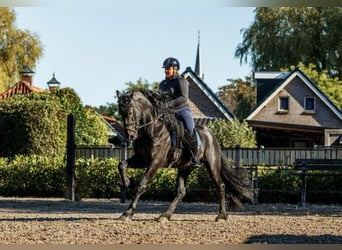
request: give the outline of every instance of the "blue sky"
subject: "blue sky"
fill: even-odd
[[[165,58],[171,56],[178,58],[181,64],[181,72],[188,66],[194,68],[199,30],[201,35],[200,43],[201,47],[202,70],[204,74],[204,80],[215,93],[218,87],[228,84],[227,78],[243,78],[252,74],[249,65],[240,65],[239,59],[234,59],[234,53],[237,46],[242,40],[241,29],[249,27],[254,19],[254,7],[232,7],[221,5],[220,1],[192,0],[184,2],[179,0],[165,1],[148,0],[144,1],[131,0],[121,1],[99,0],[94,2],[85,0],[76,0],[45,4],[38,7],[15,7],[17,18],[16,24],[18,28],[25,29],[38,34],[44,46],[44,54],[35,69],[34,85],[45,88],[54,71],[58,81],[62,83],[61,87],[72,87],[79,95],[83,103],[94,106],[104,105],[116,101],[114,97],[116,90],[121,90],[125,88],[125,83],[130,81],[135,82],[141,77],[151,82],[160,81],[165,77],[161,65]]]

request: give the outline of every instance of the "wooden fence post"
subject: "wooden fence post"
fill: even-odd
[[[235,165],[236,168],[240,168],[240,156],[241,148],[239,144],[238,143],[235,147],[235,155],[234,159]]]
[[[71,200],[71,201],[75,201],[75,184],[74,180],[75,164],[75,118],[73,114],[69,114],[67,117],[67,161],[66,165],[67,183],[67,198]]]

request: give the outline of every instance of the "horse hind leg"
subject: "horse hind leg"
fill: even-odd
[[[166,212],[165,212],[159,217],[158,221],[161,222],[165,222],[170,220],[173,213],[177,206],[181,201],[186,194],[186,185],[187,179],[190,174],[192,170],[193,169],[178,169],[177,182],[177,194],[173,201],[170,205]]]
[[[219,208],[219,213],[215,219],[215,221],[226,221],[228,217],[226,210],[226,189],[225,184],[221,176],[220,171],[218,165],[219,167],[220,163],[215,161],[210,164],[208,163],[206,166],[208,171],[214,182],[219,193],[219,201],[220,199]]]

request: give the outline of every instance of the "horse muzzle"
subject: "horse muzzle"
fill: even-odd
[[[130,129],[126,129],[126,133],[127,139],[130,143],[130,141],[133,142],[138,136],[138,132],[136,130]]]

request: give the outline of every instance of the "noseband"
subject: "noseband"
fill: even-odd
[[[125,128],[128,132],[129,131],[139,134],[138,131],[142,128],[146,127],[152,124],[153,124],[154,121],[153,119],[149,121],[145,122],[141,124],[140,121],[146,119],[137,119],[136,110],[137,107],[133,104],[131,103],[130,105],[126,105],[127,110],[131,105],[133,115],[130,116],[134,118],[133,120],[132,118],[133,122],[127,123],[125,123]],[[155,120],[160,120],[158,119],[162,116],[160,115]],[[126,116],[126,117],[127,118],[129,115]],[[143,113],[142,111],[139,112]]]

